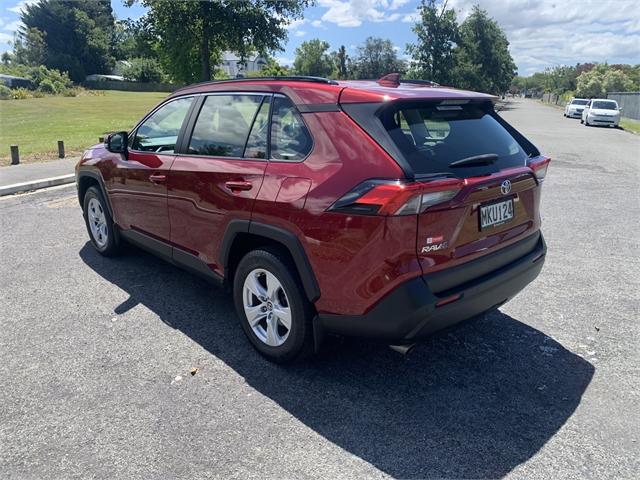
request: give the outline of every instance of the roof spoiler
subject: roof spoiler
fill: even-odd
[[[377,82],[380,86],[387,87],[395,88],[399,87],[402,83],[406,84],[410,84],[423,86],[436,87],[440,86],[439,84],[428,80],[420,80],[408,79],[401,82],[400,79],[402,74],[398,73],[390,73],[380,78]]]

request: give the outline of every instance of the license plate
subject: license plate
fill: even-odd
[[[486,228],[499,225],[513,219],[514,215],[513,199],[508,199],[508,200],[481,206],[479,211],[480,219],[480,229],[483,230]]]

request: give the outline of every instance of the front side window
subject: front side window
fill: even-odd
[[[130,147],[134,150],[159,153],[174,153],[174,151],[178,136],[188,111],[194,98],[182,98],[170,102],[164,105],[157,110],[139,126],[132,140]]]
[[[252,123],[262,102],[262,95],[213,95],[206,98],[195,124],[188,150],[189,154],[200,155],[230,157],[242,157]]]
[[[303,159],[308,155],[312,148],[312,139],[300,115],[293,104],[288,98],[282,97],[274,97],[271,132],[271,158],[275,160],[292,161],[298,161]]]

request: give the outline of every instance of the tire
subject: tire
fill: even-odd
[[[236,311],[242,328],[255,349],[269,360],[278,363],[287,363],[310,355],[313,351],[313,308],[305,295],[296,269],[287,256],[277,249],[266,248],[249,252],[239,263],[234,276],[233,287],[233,295]],[[272,291],[270,296],[268,290]]]
[[[584,124],[584,121],[581,117],[580,122],[582,124]]]
[[[112,256],[118,253],[120,248],[120,240],[118,232],[108,211],[104,197],[99,188],[92,186],[86,192],[83,199],[83,214],[86,226],[91,242],[96,250],[101,254],[105,256]]]

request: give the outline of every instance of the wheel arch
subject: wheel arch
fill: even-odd
[[[315,302],[320,296],[320,290],[314,273],[303,246],[297,236],[290,231],[282,228],[247,220],[232,220],[228,225],[221,244],[219,260],[229,281],[233,278],[238,263],[246,253],[257,248],[272,246],[281,248],[290,258],[295,266],[302,283],[305,294],[310,302]]]
[[[81,207],[83,208],[84,204],[84,197],[88,189],[92,186],[97,186],[101,191],[106,203],[107,208],[111,217],[114,218],[112,207],[101,175],[97,172],[82,170],[78,172],[77,179],[77,185],[78,199]]]

